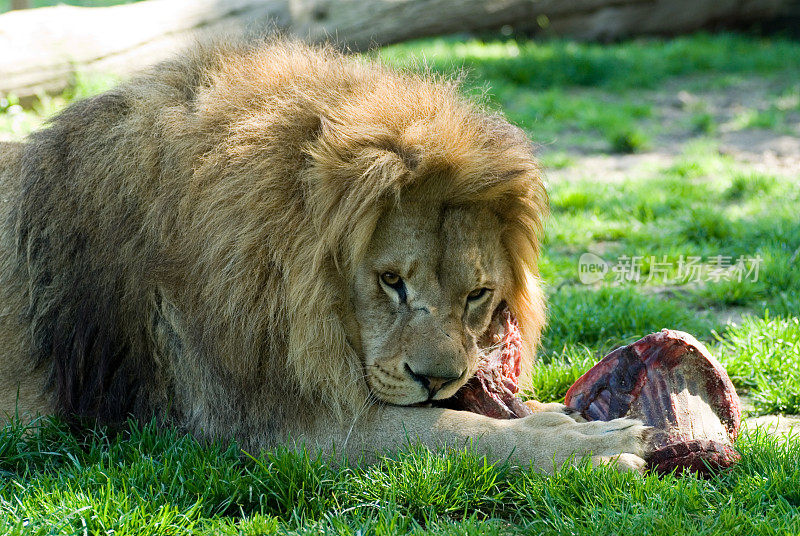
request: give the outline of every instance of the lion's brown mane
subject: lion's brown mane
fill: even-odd
[[[104,94],[73,104],[15,150],[17,155],[1,172],[13,206],[2,237],[7,257],[1,283],[10,303],[22,303],[17,339],[31,349],[29,355],[2,359],[23,359],[47,373],[55,411],[117,423],[130,414],[147,420],[155,414],[204,435],[234,437],[263,444],[274,441],[288,419],[313,420],[310,408],[323,407],[342,419],[358,411],[367,398],[360,358],[349,340],[347,283],[383,212],[406,191],[417,191],[439,206],[478,204],[493,207],[505,226],[504,243],[513,265],[515,293],[507,298],[531,349],[537,343],[543,320],[543,300],[536,280],[537,242],[547,204],[539,172],[524,134],[460,96],[456,86],[426,75],[398,72],[376,62],[293,43],[272,41],[255,44],[200,47]]]

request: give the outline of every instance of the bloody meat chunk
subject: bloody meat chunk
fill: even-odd
[[[650,468],[662,474],[675,470],[690,470],[706,476],[716,470],[731,466],[740,458],[732,446],[738,434],[741,415],[739,398],[725,370],[706,348],[689,334],[665,329],[612,352],[575,382],[566,395],[566,405],[576,410],[587,420],[609,420],[620,417],[636,418],[653,427],[653,449],[647,460]],[[436,405],[443,407],[474,412],[496,418],[517,418],[530,415],[533,411],[517,396],[522,344],[519,328],[508,308],[502,307],[496,311],[489,329],[481,342],[484,352],[479,370],[455,396]]]
[[[687,333],[665,329],[612,352],[575,382],[566,395],[565,403],[578,411],[588,420],[608,420],[619,417],[637,418],[654,428],[652,453],[647,460],[650,468],[660,473],[686,469],[704,475],[733,465],[740,457],[732,447],[740,428],[741,410],[739,398],[725,370],[700,342]]]

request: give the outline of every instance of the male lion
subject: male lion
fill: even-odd
[[[644,427],[637,421],[577,422],[559,405],[545,405],[531,417],[506,421],[425,404],[450,397],[474,374],[482,350],[477,344],[497,307],[508,307],[518,320],[531,355],[544,322],[543,299],[537,280],[538,235],[547,206],[541,175],[522,132],[461,97],[454,86],[423,75],[396,72],[375,62],[293,43],[269,42],[203,47],[101,95],[73,104],[23,143],[0,147],[3,206],[0,344],[0,411],[27,415],[55,413],[113,424],[132,417],[180,426],[201,438],[235,438],[245,450],[293,442],[368,459],[414,440],[432,447],[474,444],[494,459],[512,458],[546,471],[587,454],[597,463],[614,458],[622,469],[641,469]]]

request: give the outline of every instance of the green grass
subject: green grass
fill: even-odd
[[[670,78],[698,73],[716,73],[723,74],[756,73],[773,74],[800,63],[800,49],[790,40],[753,38],[736,35],[708,35],[699,34],[670,40],[644,39],[609,45],[595,44],[580,44],[569,41],[550,41],[543,43],[537,41],[495,40],[487,42],[478,39],[464,40],[457,37],[426,40],[422,48],[420,41],[392,46],[381,51],[381,56],[391,62],[402,65],[423,60],[432,68],[446,72],[466,66],[476,79],[504,81],[506,85],[540,90],[567,86],[604,87],[611,89],[652,88]]]
[[[413,447],[372,467],[352,467],[313,455],[276,450],[245,458],[233,447],[202,446],[189,437],[147,426],[135,429],[123,438],[111,439],[99,431],[77,438],[58,422],[45,422],[40,430],[27,435],[20,426],[7,427],[0,436],[0,471],[0,531],[7,534],[262,534],[266,533],[329,534],[595,534],[787,534],[800,532],[800,441],[783,442],[757,433],[746,434],[737,445],[744,458],[731,472],[708,482],[688,476],[640,477],[607,469],[565,468],[551,478],[505,464],[491,465],[468,449],[441,454]]]
[[[608,45],[582,44],[566,41],[481,40],[456,37],[441,38],[392,46],[381,50],[379,55],[390,64],[402,66],[414,65],[445,73],[461,72],[468,91],[483,98],[489,106],[501,110],[517,124],[525,128],[536,143],[624,153],[637,152],[658,145],[658,138],[686,132],[714,133],[720,120],[712,115],[696,116],[705,105],[702,100],[687,106],[684,119],[673,126],[671,117],[663,111],[663,99],[652,98],[653,91],[665,85],[679,91],[702,92],[736,87],[749,80],[767,80],[770,88],[768,102],[744,107],[734,119],[726,120],[732,130],[768,127],[778,127],[787,133],[797,134],[798,96],[800,92],[800,46],[788,39],[764,39],[734,35],[707,35],[699,34],[670,40],[642,39]]]
[[[758,412],[763,413],[785,413],[796,414],[800,413],[800,320],[796,316],[791,318],[771,318],[766,314],[764,318],[746,317],[741,325],[729,325],[722,334],[717,336],[718,342],[716,347],[719,355],[737,388],[753,393],[753,401]]]
[[[678,329],[696,333],[707,333],[714,323],[707,315],[686,309],[680,303],[643,295],[632,287],[602,287],[596,290],[578,286],[566,286],[561,289],[550,293],[548,325],[543,344],[544,348],[557,352],[576,345],[591,347],[602,353],[607,353],[617,346],[635,341],[643,335],[664,328]],[[548,354],[542,355],[542,361],[547,362]]]
[[[800,413],[800,375],[797,321],[800,308],[800,272],[797,268],[795,252],[800,245],[800,194],[795,179],[741,171],[734,161],[718,153],[714,144],[706,141],[689,146],[683,156],[667,168],[613,183],[586,181],[557,182],[550,187],[552,214],[547,230],[545,255],[541,267],[544,279],[550,283],[549,323],[543,338],[542,367],[534,383],[538,397],[547,400],[561,401],[569,385],[603,355],[647,333],[666,327],[687,331],[706,341],[731,371],[738,389],[754,401],[753,413]],[[609,265],[619,265],[619,258],[641,256],[640,281],[619,281],[611,267],[602,283],[588,286],[579,283],[578,257],[602,243],[606,251],[601,255]],[[707,269],[699,279],[680,274],[681,258],[698,257],[706,266],[721,254],[732,266],[739,257],[758,260],[758,274],[741,272],[742,281],[734,274],[716,279]],[[746,313],[741,325],[724,325],[716,318],[733,306]],[[669,266],[665,273],[655,272],[648,283],[654,261]],[[763,311],[770,310],[769,320],[763,320]]]
[[[664,326],[693,333],[725,364],[738,390],[754,403],[750,413],[800,413],[800,270],[797,263],[800,246],[800,177],[773,174],[746,166],[722,151],[722,133],[755,129],[800,136],[800,43],[733,35],[694,35],[671,40],[639,40],[607,45],[527,41],[442,38],[397,45],[377,52],[389,63],[416,69],[424,61],[432,71],[463,74],[464,89],[526,129],[537,144],[546,170],[568,178],[547,181],[553,212],[546,229],[541,269],[549,297],[549,320],[534,381],[535,394],[543,401],[562,401],[568,387],[606,352]],[[203,445],[175,431],[146,427],[112,439],[100,431],[74,436],[61,423],[49,422],[31,434],[14,425],[0,432],[0,532],[13,534],[90,533],[117,534],[355,534],[800,534],[800,438],[783,441],[750,431],[737,443],[744,460],[730,473],[705,482],[692,477],[638,478],[606,470],[566,469],[551,478],[501,464],[492,467],[470,452],[430,453],[416,447],[368,469],[278,450],[243,457],[235,446]],[[71,100],[98,92],[114,83],[112,78],[83,77],[64,95],[42,98],[31,111],[21,108],[12,96],[0,101],[0,138],[20,139]],[[586,154],[647,152],[676,137],[683,140],[679,155],[662,163],[631,170],[618,180],[571,175]],[[758,278],[688,278],[680,263],[697,256],[705,265],[717,257],[759,259]],[[714,94],[762,82],[768,86],[764,102],[742,106],[728,117],[715,108]],[[604,279],[589,285],[580,283],[578,260],[591,250],[610,265]],[[638,278],[623,278],[621,259],[637,257]],[[742,318],[727,325],[722,318],[733,311]],[[688,91],[691,97],[675,104],[678,91]]]
[[[538,400],[546,402],[563,402],[568,389],[573,383],[597,362],[605,352],[601,351],[594,351],[589,347],[578,344],[564,346],[560,352],[554,352],[540,357],[536,372],[533,376],[532,397]]]
[[[711,307],[745,306],[757,313],[768,308],[776,314],[794,316],[799,305],[800,274],[791,258],[800,244],[800,221],[796,216],[800,200],[795,178],[779,177],[752,172],[742,173],[734,162],[703,144],[704,150],[698,155],[693,147],[671,167],[614,183],[575,181],[552,184],[550,189],[552,212],[546,235],[547,252],[542,264],[543,278],[552,285],[578,283],[578,257],[601,241],[608,250],[603,257],[611,266],[604,281],[611,284],[620,279],[613,268],[623,256],[640,258],[639,280],[633,292],[645,293],[667,284],[671,295],[680,297],[679,307],[691,306],[695,314]],[[681,256],[687,264],[690,257],[698,257],[706,269],[698,279],[688,269],[681,271]],[[745,270],[717,275],[708,271],[709,265],[734,266],[742,256]],[[654,315],[667,315],[648,305],[636,308],[637,314],[649,315],[640,309],[650,309]],[[668,270],[663,274],[657,271],[666,266]],[[613,331],[620,329],[614,324],[608,328]]]

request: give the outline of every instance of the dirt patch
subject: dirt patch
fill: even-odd
[[[720,152],[749,167],[752,171],[765,174],[792,177],[797,177],[800,173],[800,137],[776,133],[768,130],[754,129],[725,133],[721,138]]]
[[[547,170],[547,178],[552,181],[587,179],[612,182],[643,174],[657,174],[658,170],[671,166],[689,145],[699,140],[710,141],[720,152],[743,166],[742,171],[790,177],[800,177],[800,85],[795,76],[750,77],[725,81],[716,75],[707,77],[677,78],[669,81],[660,89],[631,92],[614,98],[619,101],[634,100],[652,105],[653,115],[637,122],[637,128],[649,136],[651,150],[632,154],[609,154],[610,148],[601,135],[583,142],[576,142],[569,136],[564,137],[566,144],[555,142],[540,147],[541,152],[556,151],[566,152],[573,164],[564,168]]]
[[[575,155],[573,165],[559,169],[546,169],[546,177],[551,182],[568,181],[593,180],[605,182],[620,182],[632,177],[640,176],[644,173],[651,174],[662,168],[670,166],[673,162],[678,153],[656,152],[643,153],[626,155],[611,155],[607,154],[595,155]]]
[[[748,418],[744,421],[745,427],[749,432],[759,431],[765,433],[781,437],[785,439],[791,438],[796,439],[800,438],[800,415],[768,415],[764,416]]]

